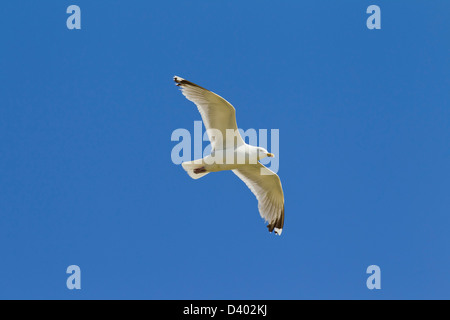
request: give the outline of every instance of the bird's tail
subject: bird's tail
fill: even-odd
[[[208,174],[209,172],[205,169],[203,161],[199,160],[195,160],[193,161],[183,162],[182,165],[183,169],[187,172],[190,177],[194,179],[198,179]]]

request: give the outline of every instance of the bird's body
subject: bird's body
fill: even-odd
[[[193,179],[198,179],[211,172],[231,170],[248,186],[258,199],[258,205],[261,216],[269,222],[268,229],[280,235],[284,224],[284,197],[279,177],[273,172],[258,162],[262,158],[275,156],[263,148],[246,144],[240,135],[237,127],[234,107],[224,99],[212,92],[182,78],[175,76],[174,80],[181,89],[186,98],[196,104],[204,122],[212,147],[211,154],[201,159],[182,163],[182,166]]]
[[[214,172],[237,169],[243,165],[256,164],[258,151],[258,148],[247,144],[245,144],[238,147],[219,150],[213,150],[211,154],[202,159],[205,167],[208,172]]]

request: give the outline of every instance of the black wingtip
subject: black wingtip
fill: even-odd
[[[180,84],[185,80],[177,76],[174,76],[173,79],[177,86],[178,86],[182,85]]]
[[[177,76],[173,76],[175,77],[173,78],[177,86],[182,86],[187,85],[197,87],[201,89],[207,90],[206,89],[196,84],[182,78]]]
[[[273,232],[275,228],[275,234],[279,234],[278,233],[276,229],[282,230],[284,226],[284,204],[283,207],[281,215],[278,219],[268,225],[267,227],[269,231],[269,232]]]

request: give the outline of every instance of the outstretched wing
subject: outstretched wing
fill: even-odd
[[[212,150],[220,150],[226,148],[226,129],[233,129],[236,134],[234,136],[234,146],[237,147],[245,143],[244,142],[238,131],[235,115],[235,108],[227,101],[218,95],[191,82],[176,76],[175,75],[174,80],[181,89],[184,96],[189,100],[195,103],[200,113],[209,137],[211,144]],[[221,134],[221,138],[217,135],[211,134],[211,129],[218,130]]]
[[[262,218],[269,222],[267,227],[271,233],[275,229],[275,233],[281,235],[282,230],[284,223],[284,197],[280,179],[277,174],[258,162],[258,164],[246,165],[241,168],[232,171],[245,183],[257,198],[259,211]]]

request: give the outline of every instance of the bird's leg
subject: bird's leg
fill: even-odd
[[[199,167],[201,168],[197,168],[192,171],[196,174],[198,174],[203,173],[207,171],[205,167]]]

